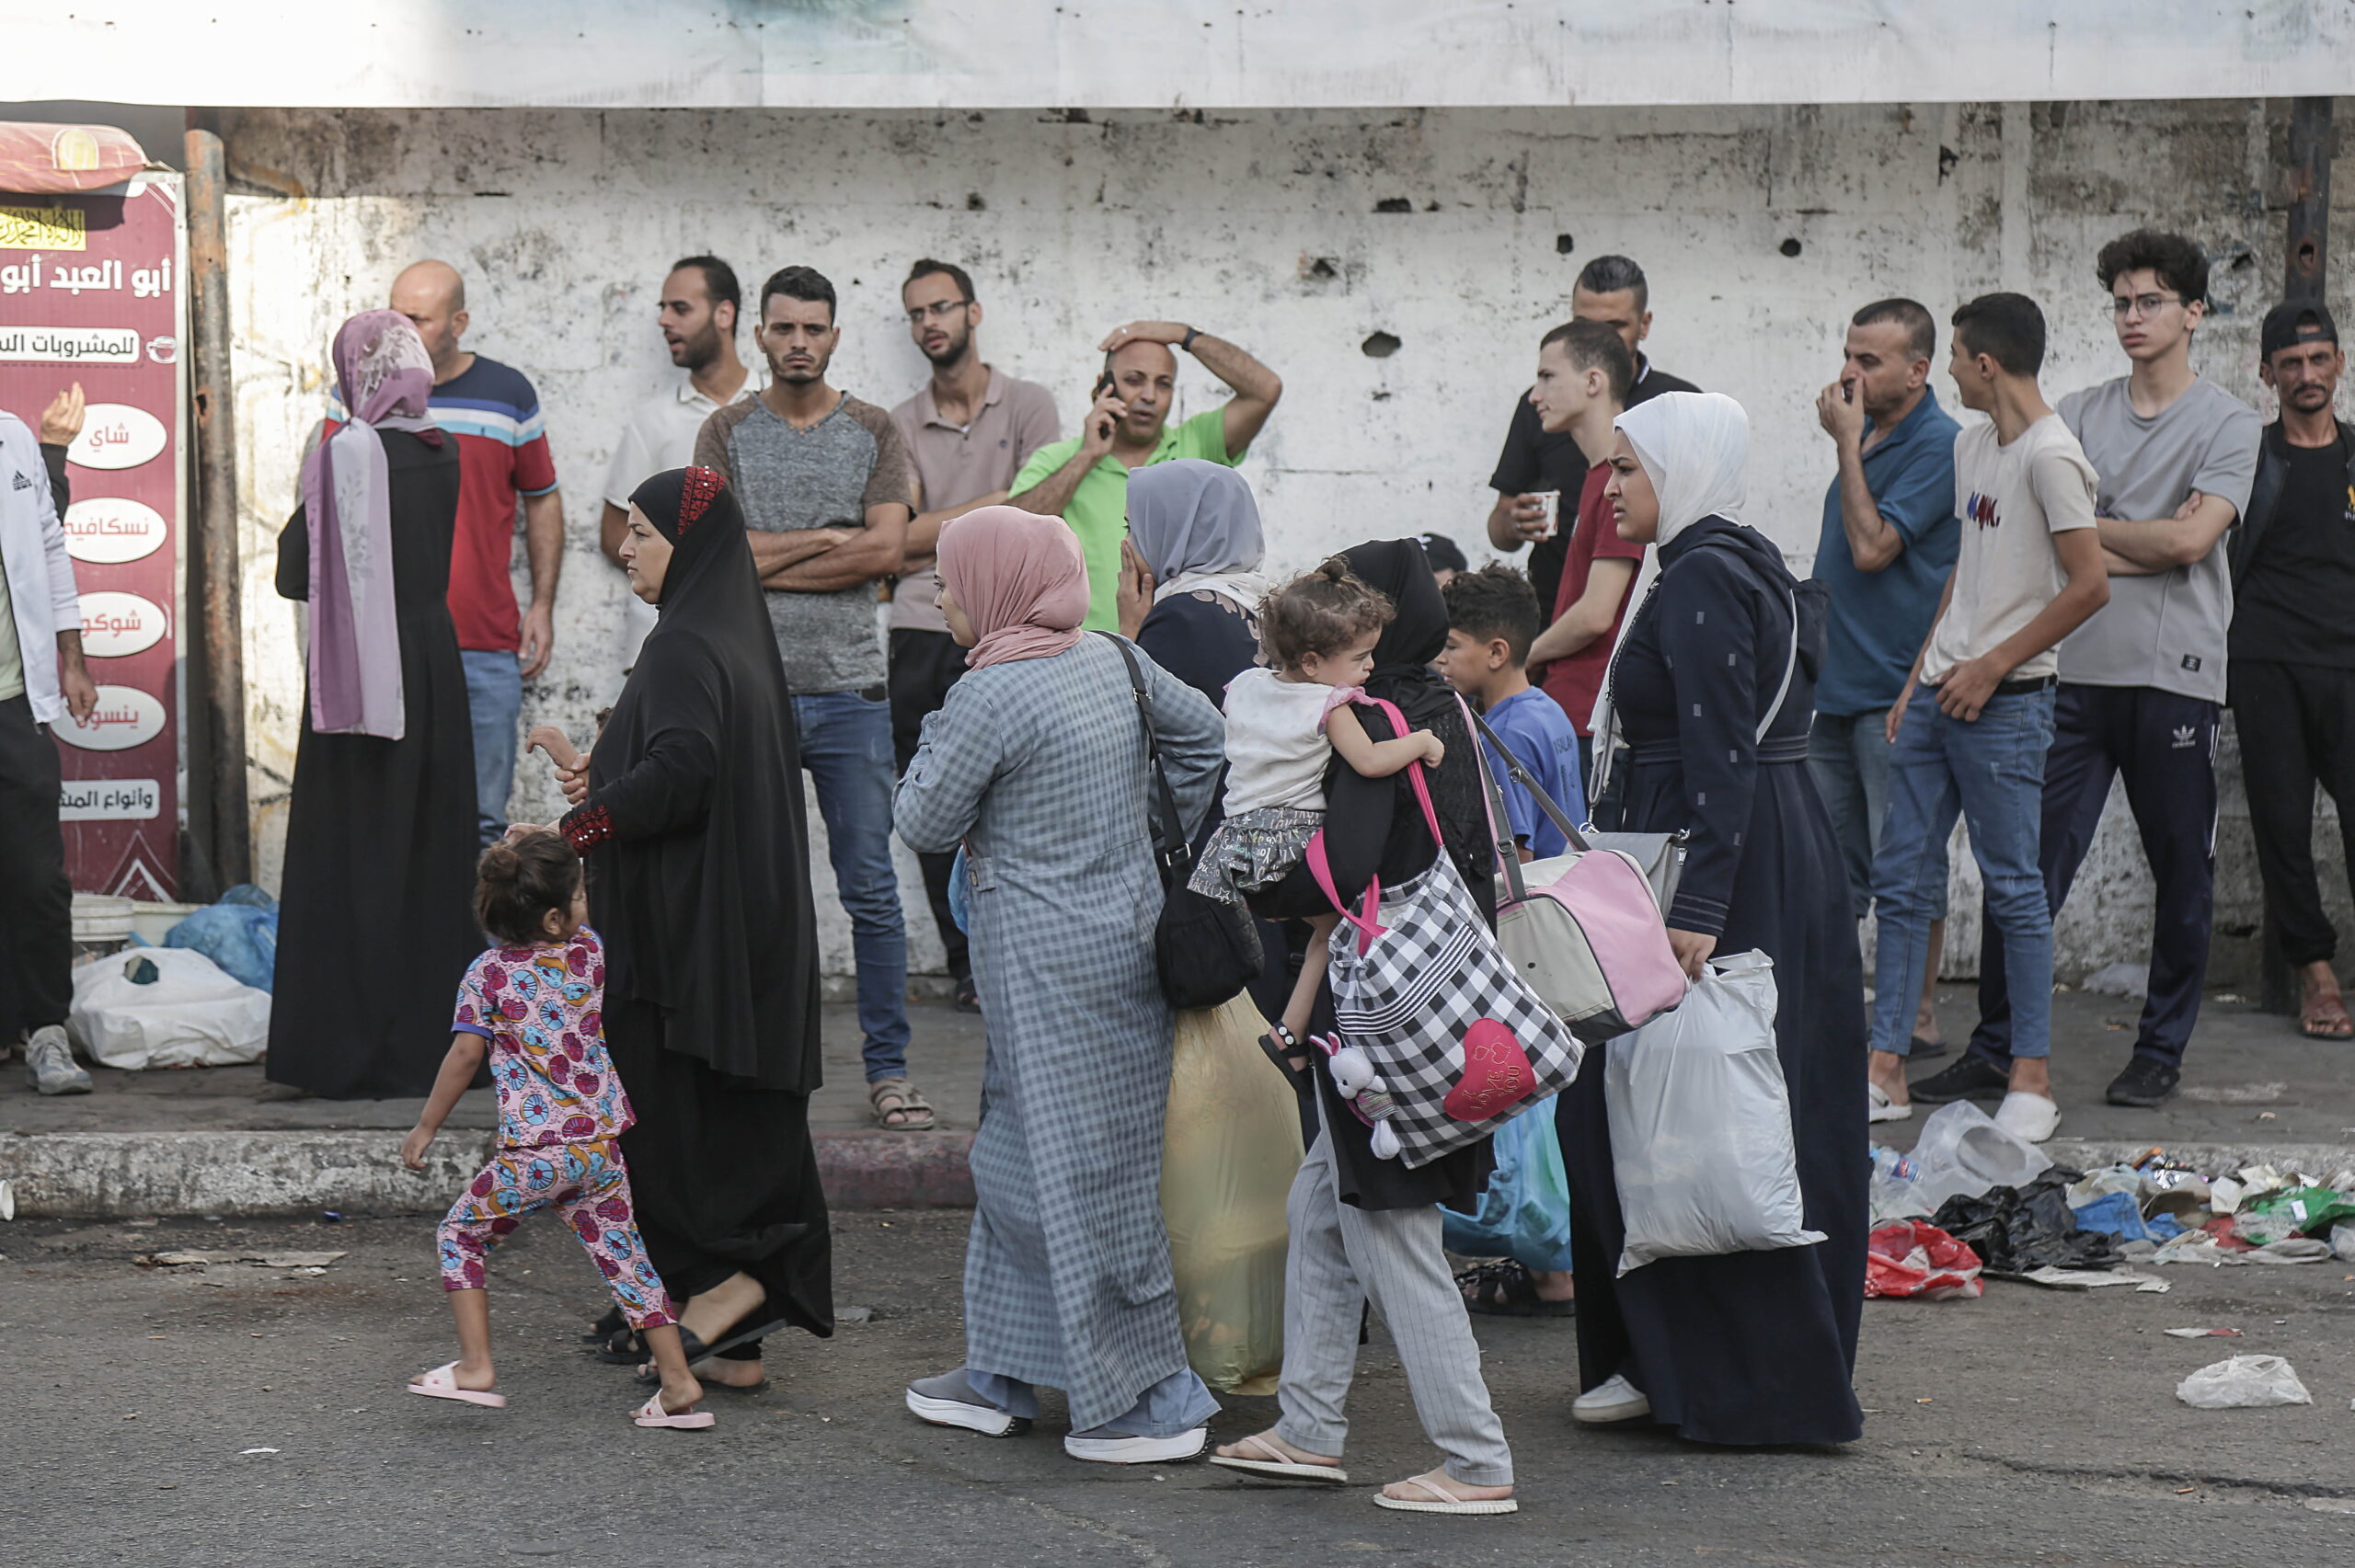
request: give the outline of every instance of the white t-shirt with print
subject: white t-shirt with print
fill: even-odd
[[[2057,533],[2096,526],[2096,472],[2060,416],[2047,415],[2005,446],[1991,421],[1962,429],[1955,442],[1956,511],[1963,526],[1951,598],[1933,632],[1923,664],[1922,681],[1935,685],[1964,661],[1983,656],[2028,624],[2058,595],[2067,581],[2052,540]],[[2016,668],[2009,679],[2039,679],[2058,672],[2058,650],[2048,648]]]

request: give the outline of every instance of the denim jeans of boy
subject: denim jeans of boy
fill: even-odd
[[[2001,944],[2008,974],[2019,978],[2012,997],[2015,1055],[2039,1058],[2050,1054],[2051,922],[2039,857],[2045,757],[2052,737],[2053,691],[1993,695],[1975,721],[1952,719],[1939,709],[1936,688],[1919,689],[1907,709],[1889,761],[1887,817],[1874,868],[1878,933],[1871,1044],[1874,1048],[1906,1055],[1927,958],[1928,925],[1943,907],[1947,876],[1947,844],[1958,815],[1967,822],[1971,848],[1981,869],[1993,929],[1982,942]]]
[[[1885,737],[1886,707],[1855,715],[1815,715],[1811,725],[1808,761],[1810,773],[1831,817],[1852,895],[1855,918],[1860,921],[1871,912],[1873,862],[1879,850],[1886,821],[1890,744]],[[1942,885],[1932,920],[1942,919],[1947,914],[1946,889]]]
[[[481,843],[486,847],[504,833],[516,762],[523,686],[518,655],[511,651],[461,649],[461,658],[468,697],[477,796],[478,830]]]
[[[906,1076],[906,1049],[911,1035],[906,1004],[907,971],[906,937],[890,847],[895,773],[890,709],[887,700],[852,692],[795,696],[793,700],[802,763],[810,774],[828,838],[829,855],[842,904],[851,921],[865,1072],[868,1082]]]

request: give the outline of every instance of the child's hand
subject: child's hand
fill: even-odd
[[[438,1131],[420,1125],[412,1129],[404,1140],[401,1150],[401,1159],[406,1168],[414,1171],[422,1170],[425,1164],[424,1156]]]
[[[588,774],[590,757],[584,753],[575,768],[558,768],[556,775],[561,791],[569,806],[578,807],[585,801],[589,793]]]
[[[1428,766],[1437,767],[1443,761],[1445,751],[1444,744],[1433,732],[1418,732],[1425,744],[1423,760]]]
[[[561,729],[554,726],[544,725],[533,727],[527,738],[527,749],[535,748],[545,752],[556,766],[568,769],[577,767],[580,755]]]

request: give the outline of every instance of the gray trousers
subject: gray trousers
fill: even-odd
[[[1446,1454],[1445,1473],[1469,1486],[1511,1485],[1511,1457],[1480,1372],[1481,1351],[1443,1255],[1438,1208],[1364,1211],[1340,1202],[1329,1133],[1321,1131],[1289,1191],[1285,1337],[1277,1435],[1287,1444],[1317,1455],[1341,1456],[1348,1429],[1343,1409],[1354,1371],[1362,1306],[1369,1299],[1393,1337],[1425,1434]]]

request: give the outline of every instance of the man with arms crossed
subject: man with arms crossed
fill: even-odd
[[[790,266],[771,276],[761,288],[759,340],[772,377],[767,390],[709,415],[696,441],[695,463],[722,474],[738,494],[794,704],[801,761],[812,777],[840,898],[852,923],[859,1018],[871,1109],[879,1125],[895,1130],[929,1130],[936,1114],[908,1078],[905,933],[890,847],[894,778],[886,656],[877,625],[877,582],[900,570],[914,485],[904,446],[887,412],[831,387],[825,374],[841,336],[832,282],[810,268]]]
[[[1556,492],[1557,514],[1576,506],[1590,463],[1597,463],[1568,434],[1550,432],[1542,425],[1531,398],[1534,389],[1516,405],[1490,485],[1499,494],[1486,525],[1491,545],[1510,554],[1534,541],[1528,569],[1542,609],[1556,605],[1567,552],[1568,516],[1557,515],[1550,536],[1540,493]],[[1603,256],[1589,262],[1579,274],[1571,292],[1572,319],[1601,322],[1620,335],[1635,370],[1622,401],[1629,407],[1666,392],[1701,390],[1688,382],[1656,369],[1639,349],[1652,324],[1647,277],[1638,264],[1623,256]],[[1573,709],[1569,716],[1583,725],[1588,715]]]
[[[1078,536],[1088,566],[1091,604],[1085,624],[1089,629],[1116,629],[1119,580],[1124,568],[1133,576],[1143,567],[1126,548],[1126,487],[1130,470],[1153,464],[1192,457],[1233,466],[1240,462],[1282,394],[1277,375],[1237,346],[1181,323],[1143,321],[1119,327],[1099,345],[1107,358],[1079,437],[1051,443],[1033,453],[1012,484],[1012,504],[1039,514],[1062,516]],[[1173,430],[1167,427],[1178,364],[1172,348],[1190,353],[1235,393],[1225,406],[1192,416]]]
[[[459,347],[470,322],[462,277],[446,262],[426,259],[403,269],[392,285],[388,304],[415,324],[433,363],[428,418],[457,440],[462,461],[459,506],[449,572],[448,605],[456,629],[469,700],[481,838],[486,846],[503,833],[513,778],[523,683],[545,670],[553,649],[553,608],[565,541],[562,503],[535,390],[522,372]],[[510,573],[518,504],[522,506],[532,591],[530,606],[519,615]],[[339,404],[330,403],[330,427],[346,418]]]
[[[1620,332],[1603,321],[1575,320],[1551,329],[1541,341],[1536,375],[1526,404],[1548,441],[1568,437],[1585,462],[1573,517],[1556,535],[1564,545],[1557,559],[1557,588],[1547,606],[1550,621],[1527,651],[1528,668],[1543,670],[1541,687],[1565,713],[1576,733],[1581,791],[1592,774],[1591,731],[1593,713],[1645,546],[1620,539],[1604,493],[1615,430],[1634,374],[1634,361]]]
[[[1889,740],[1888,813],[1874,869],[1878,930],[1868,1075],[1872,1120],[1900,1120],[1911,1115],[1903,1068],[1927,954],[1929,920],[1945,896],[1947,838],[1961,814],[1988,892],[1982,966],[2000,950],[2016,984],[2011,1005],[2015,1032],[1999,1124],[2035,1142],[2049,1137],[2057,1119],[2048,1079],[2052,926],[2038,858],[2044,760],[2051,731],[2058,643],[2107,602],[2109,591],[2094,511],[2095,472],[2068,429],[2045,403],[2036,381],[2046,344],[2043,315],[2025,295],[1983,295],[1955,313],[1949,365],[1962,405],[1991,417],[1955,439],[1953,509],[1964,521],[1957,564],[1912,675],[1885,720]]]
[[[2206,311],[2207,259],[2188,237],[2143,230],[2103,246],[2097,266],[2131,372],[2063,398],[2058,410],[2097,472],[2101,544],[2111,580],[2109,605],[2064,646],[2043,795],[2040,859],[2051,909],[2057,915],[2093,838],[2115,776],[2122,774],[2155,888],[2149,990],[2131,1058],[2106,1091],[2111,1104],[2156,1107],[2176,1093],[2184,1049],[2198,1015],[2211,938],[2216,790],[2213,753],[2224,685],[2232,589],[2223,537],[2247,503],[2262,428],[2255,412],[2191,369],[2191,339]],[[1992,1092],[2005,1082],[2011,1043],[2003,954],[1992,951],[1982,962],[1982,1020],[1968,1054],[1945,1071],[1913,1085],[1913,1094],[1934,1104]]]
[[[976,335],[984,315],[967,271],[953,264],[927,258],[915,261],[901,292],[912,338],[933,368],[927,385],[892,410],[892,420],[909,452],[918,483],[917,514],[908,530],[902,574],[893,593],[890,624],[890,687],[896,767],[902,774],[917,750],[924,716],[938,708],[966,663],[934,601],[937,591],[935,560],[941,525],[974,509],[1005,502],[1013,478],[1036,451],[1058,439],[1058,421],[1051,395],[1044,387],[1003,374],[982,361]],[[928,898],[945,949],[959,1011],[979,1011],[966,941],[950,912],[948,894],[953,854],[919,853]]]
[[[2345,361],[2332,315],[2317,301],[2285,303],[2269,312],[2262,324],[2260,376],[2280,396],[2280,418],[2266,429],[2244,527],[2233,545],[2235,605],[2230,635],[2230,684],[2268,921],[2287,960],[2302,971],[2301,1029],[2309,1038],[2343,1039],[2355,1035],[2333,967],[2337,936],[2322,903],[2313,856],[2315,786],[2318,780],[2338,805],[2345,850],[2355,856],[2355,431],[2334,416],[2334,400]]]
[[[1839,841],[1859,921],[1871,911],[1873,857],[1880,843],[1887,809],[1889,755],[1886,721],[1927,635],[1958,553],[1960,531],[1955,515],[1954,444],[1959,429],[1928,384],[1936,344],[1935,322],[1925,308],[1910,299],[1886,299],[1861,308],[1848,326],[1842,377],[1818,395],[1819,422],[1836,445],[1838,473],[1826,496],[1814,575],[1829,591],[1828,647],[1818,685],[1809,761]],[[1947,910],[1940,887],[1930,924],[1923,988],[1909,1047],[1914,1059],[1945,1054],[1933,1007]]]
[[[599,541],[603,553],[619,567],[618,553],[626,532],[629,497],[649,476],[693,464],[695,443],[705,418],[741,395],[749,384],[756,392],[765,381],[753,379],[738,355],[734,339],[742,291],[729,265],[713,256],[694,256],[676,261],[661,285],[657,318],[673,365],[689,372],[684,381],[640,404],[630,415],[614,452],[605,485]],[[659,619],[655,608],[625,591],[621,674],[626,675],[645,637]]]

